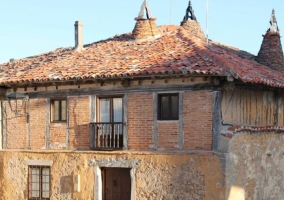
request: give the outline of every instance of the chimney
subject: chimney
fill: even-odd
[[[256,61],[261,64],[265,65],[271,68],[272,69],[282,71],[284,70],[284,60],[282,47],[280,37],[280,33],[278,27],[274,9],[273,9],[271,18],[270,23],[270,28],[269,28],[264,36],[262,44],[257,57],[256,56]]]
[[[84,49],[83,46],[84,42],[83,44],[83,23],[80,21],[76,21],[74,27],[75,25],[75,51],[79,51],[79,52]]]
[[[206,40],[205,34],[200,26],[199,22],[197,20],[195,15],[194,14],[194,10],[192,8],[191,1],[189,1],[188,7],[187,7],[185,16],[184,17],[182,23],[181,21],[181,26],[192,36],[199,38],[203,40]]]
[[[132,34],[133,38],[136,40],[152,39],[157,38],[160,36],[160,32],[158,28],[157,29],[156,21],[155,23],[156,18],[153,18],[150,11],[148,4],[146,0],[144,0],[143,4],[142,4],[140,12],[137,18],[134,19],[137,21],[133,31]],[[144,17],[144,11],[146,11],[146,20]]]

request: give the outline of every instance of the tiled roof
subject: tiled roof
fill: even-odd
[[[136,41],[132,39],[131,34],[125,34],[91,44],[85,46],[83,51],[80,52],[74,51],[74,48],[61,48],[51,52],[31,57],[13,61],[0,65],[0,85],[19,84],[73,80],[109,78],[122,77],[165,75],[174,75],[178,74],[226,76],[233,77],[247,83],[256,83],[263,84],[275,87],[284,87],[284,78],[282,73],[277,71],[272,70],[263,65],[259,64],[252,59],[250,55],[235,49],[213,43],[207,47],[205,41],[195,37],[191,37],[185,29],[179,26],[160,26],[161,37],[152,40],[140,41]]]

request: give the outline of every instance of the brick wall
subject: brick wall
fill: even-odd
[[[5,108],[4,113],[6,110],[7,128],[7,148],[10,149],[22,149],[27,147],[26,138],[26,117],[20,114],[16,115],[15,114],[11,112],[8,102],[4,102],[4,106]],[[19,103],[18,106],[21,106]]]
[[[50,147],[51,149],[56,148],[65,148],[66,146],[66,122],[61,122],[63,123],[50,123]]]
[[[201,150],[211,150],[212,140],[212,102],[213,104],[212,92],[204,91],[196,91],[192,92],[185,92],[183,102],[184,110],[183,114],[184,120],[184,142],[183,149],[188,150],[192,150],[196,149]]]
[[[158,149],[163,150],[177,150],[179,149],[178,142],[178,121],[162,121],[158,122]]]
[[[83,96],[79,97],[70,97],[69,100],[69,119],[70,133],[69,131],[70,137],[70,148],[77,148],[88,149],[90,146],[90,133],[89,129],[90,117],[90,101],[89,96]]]
[[[128,125],[129,145],[129,149],[134,150],[146,150],[153,149],[153,122],[154,118],[153,113],[153,94],[151,93],[145,93],[141,94],[130,94],[128,97]]]
[[[47,100],[45,99],[30,99],[30,108],[29,112],[30,116],[30,146],[32,149],[36,149],[45,148],[46,138],[46,126],[47,110],[46,112]],[[25,131],[24,135],[25,133],[26,135],[26,129]]]
[[[211,150],[212,138],[212,93],[205,91],[195,91],[193,92],[185,92],[183,102],[184,105],[183,126],[184,139],[183,150]],[[154,146],[153,130],[154,124],[154,116],[153,93],[141,93],[137,94],[128,94],[128,145],[130,150],[153,150]],[[90,116],[90,96],[69,97],[69,140],[70,148],[89,149],[90,145],[90,132],[89,128]],[[47,99],[30,99],[30,145],[32,149],[40,149],[45,148],[46,138],[46,120]],[[27,148],[27,125],[25,116],[15,116],[9,109],[8,105],[6,102],[7,122],[7,144],[8,148]],[[158,136],[157,145],[159,150],[178,150],[178,131],[179,121],[157,121]],[[62,148],[66,147],[66,123],[50,123],[50,146],[52,149],[57,148]]]

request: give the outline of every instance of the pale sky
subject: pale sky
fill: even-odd
[[[84,25],[84,43],[88,44],[99,40],[106,39],[117,34],[121,34],[133,31],[135,23],[134,17],[137,17],[143,0],[50,0],[46,1],[34,0],[1,0],[0,5],[0,20],[1,24],[0,41],[1,46],[0,57],[0,63],[8,62],[11,58],[18,59],[51,51],[61,47],[67,47],[74,46],[74,22],[80,19]],[[281,35],[283,35],[284,27],[284,0],[209,0],[209,18],[208,22],[209,38],[215,41],[235,47],[257,55],[262,41],[262,37],[268,28],[272,10],[274,7]],[[188,0],[147,0],[153,16],[157,18],[157,26],[170,24],[179,25],[183,18],[188,4]],[[206,34],[206,0],[192,0],[192,5],[197,18]]]

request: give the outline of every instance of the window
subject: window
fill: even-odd
[[[66,121],[67,111],[67,103],[66,99],[56,99],[51,101],[52,117],[51,121],[56,122]]]
[[[99,122],[122,122],[122,99],[121,97],[117,97],[115,98],[100,98],[99,101]]]
[[[93,123],[94,129],[94,141],[95,139],[94,148],[105,149],[105,148],[112,149],[118,149],[123,148],[123,97],[101,97],[97,99],[97,122]]]
[[[28,194],[29,200],[50,200],[50,167],[48,166],[29,166],[28,183]]]
[[[161,120],[178,120],[179,116],[179,98],[178,94],[160,94],[158,97],[158,119]]]

